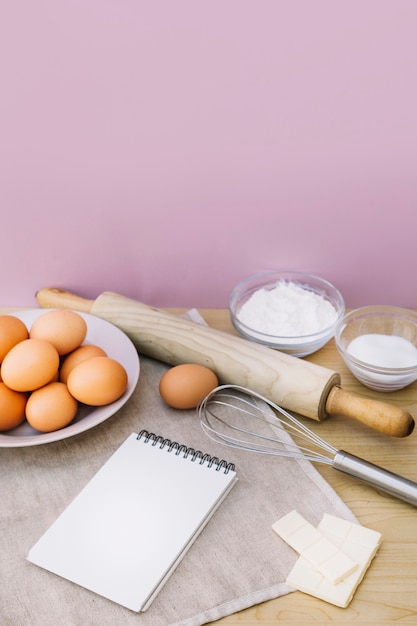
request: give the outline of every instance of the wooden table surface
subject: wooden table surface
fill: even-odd
[[[352,510],[362,524],[383,533],[383,544],[349,606],[344,610],[301,593],[296,592],[256,606],[218,621],[217,626],[270,626],[279,621],[290,624],[354,624],[378,626],[385,624],[417,624],[417,508],[378,492],[373,488],[333,469],[329,466],[316,464],[316,467]],[[417,482],[417,427],[409,437],[396,439],[376,432],[354,420],[340,416],[331,418],[321,423],[306,419],[305,423],[331,444]],[[332,340],[317,353],[304,358],[341,373],[342,387],[366,397],[382,400],[403,407],[417,419],[417,382],[403,390],[384,394],[375,392],[365,387],[354,378],[344,364]],[[226,310],[200,310],[201,314],[209,325],[227,332],[235,333]]]
[[[317,469],[333,487],[351,509],[362,524],[382,533],[383,541],[379,551],[349,606],[342,609],[304,594],[297,592],[263,603],[215,622],[219,626],[271,626],[277,622],[292,624],[352,624],[379,626],[385,624],[417,624],[417,508],[377,491],[372,487],[335,470],[329,466],[316,464]],[[417,428],[409,437],[397,439],[379,433],[347,417],[337,416],[320,423],[304,418],[305,424],[338,449],[342,449],[417,482]],[[376,393],[357,382],[344,365],[332,340],[318,352],[305,358],[342,374],[342,388],[365,396],[390,402],[404,408],[417,418],[417,382],[403,390],[387,394]],[[203,309],[199,312],[210,326],[236,335],[226,310]],[[10,308],[2,308],[0,313],[11,312]],[[180,309],[168,309],[172,312],[181,313]]]

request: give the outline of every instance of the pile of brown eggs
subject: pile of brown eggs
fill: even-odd
[[[84,318],[76,312],[67,310],[53,310],[40,314],[28,329],[23,321],[12,315],[0,315],[0,432],[15,428],[26,420],[32,427],[41,432],[52,432],[70,424],[78,411],[79,403],[94,406],[102,406],[113,402],[122,396],[128,385],[127,371],[118,361],[109,357],[100,346],[83,343],[87,334],[87,324]]]

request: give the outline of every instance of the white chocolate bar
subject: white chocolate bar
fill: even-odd
[[[317,529],[300,515],[297,511],[293,510],[272,525],[274,531],[310,563],[312,567],[325,577],[332,585],[339,582],[348,576],[358,568],[358,562],[349,556]]]
[[[300,556],[287,578],[287,584],[296,589],[342,608],[347,607],[366,572],[380,545],[382,536],[378,532],[330,515],[326,513],[318,527],[318,531],[340,548],[350,557],[358,562],[359,566],[353,573],[336,584],[332,584],[302,556]]]

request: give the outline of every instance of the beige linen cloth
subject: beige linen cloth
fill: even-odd
[[[159,380],[168,366],[142,356],[138,386],[128,403],[114,416],[89,431],[55,443],[23,448],[3,448],[0,452],[1,527],[0,540],[0,622],[2,626],[107,626],[124,625],[149,626],[198,626],[291,591],[284,581],[297,556],[271,529],[273,522],[294,508],[316,525],[325,511],[354,521],[354,515],[309,462],[249,453],[224,447],[213,442],[202,431],[195,411],[176,411],[163,404],[158,391]],[[135,613],[32,564],[25,560],[30,548],[130,433],[145,429],[235,463],[239,480],[146,613]],[[149,537],[136,536],[132,541],[148,543]],[[167,533],[169,529],[170,512],[166,510]],[[159,550],[156,538],[153,549]]]

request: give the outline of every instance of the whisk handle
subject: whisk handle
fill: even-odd
[[[417,507],[417,483],[382,468],[344,451],[340,450],[335,454],[332,464],[333,468],[360,479],[382,491]]]

